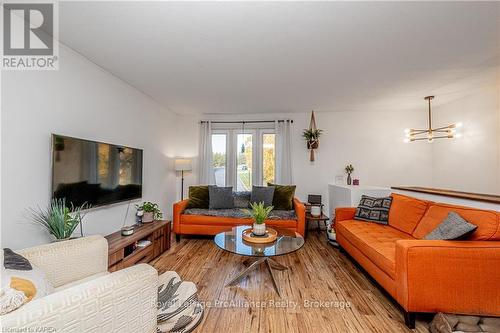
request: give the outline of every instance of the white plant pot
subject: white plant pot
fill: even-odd
[[[143,223],[148,223],[153,222],[154,219],[153,212],[144,212],[142,220]]]
[[[317,206],[312,206],[310,211],[311,215],[317,217],[321,216],[321,207]]]
[[[252,231],[255,235],[260,236],[261,236],[265,235],[266,231],[266,227],[265,223],[260,224],[254,223],[253,225],[253,229]]]

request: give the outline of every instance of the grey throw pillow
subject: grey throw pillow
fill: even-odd
[[[233,193],[234,201],[234,207],[237,208],[248,208],[249,206],[251,196],[251,192],[249,191],[239,191]]]
[[[274,194],[275,187],[273,186],[253,186],[252,189],[250,201],[252,203],[258,203],[263,202],[266,207],[271,206],[272,206]]]
[[[232,191],[232,187],[220,187],[211,185],[208,187],[209,193],[209,209],[229,209],[234,208],[234,200]]]
[[[447,217],[432,231],[423,238],[429,240],[453,240],[465,238],[477,229],[477,226],[468,222],[457,213],[452,211],[448,213]]]
[[[388,224],[388,220],[389,212],[392,202],[392,197],[385,197],[379,198],[362,195],[359,205],[356,209],[354,219],[364,221],[373,222],[386,225]]]

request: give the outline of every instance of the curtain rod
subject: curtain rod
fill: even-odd
[[[259,123],[273,123],[276,121],[274,120],[267,120],[265,121],[210,121],[212,123],[217,124],[240,124]],[[293,123],[293,120],[276,120],[279,122],[289,122]],[[210,122],[203,120],[205,121],[201,121],[200,123],[205,123]]]

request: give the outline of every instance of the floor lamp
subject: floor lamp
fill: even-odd
[[[191,171],[192,169],[192,163],[191,159],[181,158],[178,159],[175,159],[175,171],[181,171],[181,200],[183,200],[184,178],[184,171]]]

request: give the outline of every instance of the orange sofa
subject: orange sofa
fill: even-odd
[[[496,211],[484,210],[427,201],[392,193],[393,200],[389,213],[389,225],[384,225],[354,220],[355,208],[337,208],[335,212],[335,227],[338,244],[370,274],[403,308],[406,326],[413,328],[415,324],[415,314],[419,312],[434,313],[438,312],[492,316],[500,316],[500,213]],[[478,226],[475,232],[466,240],[457,241],[435,240],[423,240],[424,236],[440,224],[450,211],[455,211],[468,221]]]
[[[249,218],[242,218],[224,217],[200,215],[191,215],[183,214],[188,202],[188,199],[175,203],[173,207],[173,228],[176,235],[176,239],[179,240],[181,235],[214,235],[221,232],[231,230],[232,227],[240,225],[251,225],[253,221]],[[297,219],[292,220],[284,219],[269,219],[265,221],[266,225],[278,227],[291,230],[303,235],[305,231],[305,205],[298,199],[294,197],[293,204]]]

